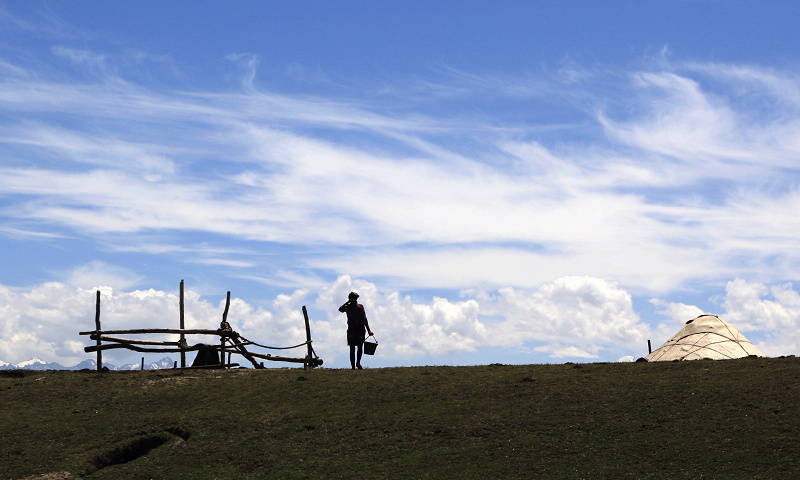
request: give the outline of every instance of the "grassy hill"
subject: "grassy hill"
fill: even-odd
[[[97,479],[413,478],[694,479],[797,479],[800,469],[800,360],[792,358],[654,363],[392,368],[357,371],[284,369],[212,371],[180,370],[118,372],[4,372],[0,379],[0,479],[17,479],[54,471]]]

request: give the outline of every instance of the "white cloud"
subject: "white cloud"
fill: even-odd
[[[506,346],[527,352],[526,342],[540,343],[535,351],[547,353],[554,358],[597,358],[600,351],[631,342],[640,342],[646,329],[631,310],[629,295],[612,284],[598,279],[573,277],[564,278],[527,293],[508,288],[490,296],[480,295],[480,302],[486,305],[487,314],[477,299],[453,301],[438,296],[422,304],[396,292],[383,293],[374,283],[343,276],[315,290],[300,290],[276,296],[269,309],[252,305],[240,298],[231,298],[228,319],[233,328],[249,339],[262,344],[281,347],[305,342],[305,329],[301,306],[308,305],[315,351],[331,367],[346,361],[347,349],[345,344],[346,316],[337,311],[351,290],[359,292],[373,330],[381,345],[381,359],[386,363],[413,364],[420,358],[447,358],[452,354],[475,353],[482,347]],[[75,288],[62,283],[49,283],[22,290],[3,287],[0,291],[3,307],[0,311],[0,326],[13,334],[0,341],[0,359],[14,363],[36,356],[70,365],[90,356],[81,351],[90,341],[77,333],[94,329],[95,293],[93,289]],[[177,328],[179,323],[179,293],[154,290],[119,291],[110,287],[101,287],[101,323],[104,330],[144,328]],[[185,324],[187,328],[218,328],[224,308],[224,300],[215,305],[188,288],[185,292]],[[110,363],[123,363],[139,356],[119,349],[103,353]],[[303,357],[304,349],[266,353]],[[190,343],[216,341],[204,337],[190,339]]]
[[[528,293],[508,288],[493,295],[477,292],[475,297],[454,301],[434,296],[429,303],[418,303],[396,291],[384,293],[374,283],[342,275],[334,282],[320,287],[312,315],[326,311],[327,319],[312,318],[316,352],[332,363],[348,354],[345,344],[346,316],[337,311],[352,290],[360,294],[359,302],[365,306],[371,327],[379,341],[382,357],[406,364],[417,358],[433,357],[446,359],[450,354],[475,352],[482,347],[507,346],[527,351],[526,343],[533,341],[546,344],[535,349],[556,358],[596,358],[603,349],[638,343],[643,345],[648,331],[632,310],[630,295],[612,283],[589,277],[571,277],[559,279]],[[279,298],[280,304],[286,307],[285,318],[300,310],[301,299],[308,298],[311,292],[299,291],[291,296]]]
[[[140,283],[144,279],[128,269],[114,265],[110,265],[101,261],[93,261],[88,263],[74,268],[70,271],[60,274],[70,286],[82,289],[94,289],[107,286],[119,290],[125,290]]]
[[[728,136],[736,131],[734,114],[727,105],[702,90],[701,86],[693,79],[667,72],[652,73],[642,72],[633,75],[634,85],[643,91],[649,103],[636,102],[647,110],[643,118],[636,118],[626,124],[616,123],[601,115],[600,119],[610,137],[621,142],[684,161],[695,161],[712,162],[716,159],[741,159],[745,152],[734,138]]]
[[[172,154],[185,152],[174,151],[168,145],[140,144],[119,139],[93,135],[88,132],[77,132],[61,127],[48,125],[39,121],[11,126],[4,131],[0,141],[9,145],[17,145],[39,149],[43,158],[51,157],[61,163],[68,159],[78,165],[84,164],[96,167],[102,167],[122,170],[136,176],[143,174],[149,177],[153,181],[175,174],[175,163],[168,157]]]
[[[649,301],[657,307],[657,312],[670,318],[673,324],[679,325],[683,324],[687,321],[709,312],[706,312],[694,305],[689,305],[678,302],[667,302],[663,300],[654,298]]]
[[[647,110],[639,117],[615,120],[600,116],[609,137],[642,149],[645,158],[614,152],[615,145],[548,148],[540,142],[506,141],[484,125],[479,141],[498,147],[511,170],[496,169],[482,154],[464,157],[435,144],[459,133],[452,122],[430,118],[392,118],[342,103],[296,99],[254,91],[244,94],[175,94],[170,97],[130,87],[131,92],[102,91],[106,107],[76,106],[69,99],[90,94],[78,88],[51,84],[39,100],[42,111],[109,116],[116,122],[132,121],[149,126],[148,143],[113,131],[98,133],[47,125],[41,120],[17,127],[4,140],[10,144],[42,147],[79,165],[88,163],[103,170],[0,168],[4,193],[30,199],[5,215],[102,235],[128,232],[185,230],[224,235],[232,239],[351,246],[381,246],[360,258],[349,271],[336,256],[311,259],[313,267],[366,276],[400,275],[404,284],[467,287],[477,284],[532,286],[562,275],[584,274],[612,279],[651,290],[667,291],[690,279],[734,275],[743,256],[755,259],[748,269],[766,270],[757,252],[767,250],[786,256],[791,267],[800,262],[791,246],[798,236],[796,190],[780,195],[740,189],[718,193],[685,190],[701,178],[715,177],[752,182],[752,168],[772,174],[769,166],[747,160],[755,155],[738,138],[744,122],[720,94],[711,99],[697,81],[674,73],[637,73],[640,90],[656,90],[664,111]],[[272,121],[297,122],[291,111],[303,111],[302,123],[339,131],[400,147],[404,154],[332,141],[326,136],[313,136],[302,127],[278,130],[266,125]],[[192,171],[201,151],[200,144],[224,158],[230,172],[199,176],[174,174]],[[183,130],[187,141],[156,133],[167,120],[179,124],[192,118]],[[522,270],[514,272],[515,256],[535,270],[551,272],[524,280]],[[462,257],[479,259],[485,267],[466,271]],[[7,99],[3,105],[10,110],[30,108]],[[434,141],[421,135],[425,127],[437,131]],[[517,251],[516,242],[535,247],[533,252]],[[251,102],[280,107],[253,110]],[[213,259],[244,266],[243,259]],[[658,193],[665,187],[682,192],[678,195]],[[410,145],[418,155],[405,155]],[[416,250],[395,246],[417,244]],[[670,161],[653,154],[674,156]],[[647,95],[639,103],[650,106]],[[789,227],[775,231],[770,225]]]
[[[330,257],[310,261],[311,266],[336,271],[346,271],[362,277],[377,277],[386,276],[392,279],[398,288],[414,288],[420,285],[434,285],[441,288],[460,288],[477,285],[487,287],[510,285],[531,288],[565,275],[585,275],[611,279],[634,287],[639,291],[667,291],[689,278],[703,275],[704,268],[712,269],[712,257],[671,244],[659,249],[645,239],[623,238],[623,233],[619,232],[620,244],[591,240],[593,230],[589,229],[572,245],[555,244],[555,249],[530,247],[526,249],[516,245],[502,246],[469,245],[457,246],[424,246],[412,248],[368,250],[348,258]]]
[[[11,226],[2,226],[0,229],[0,235],[17,240],[52,240],[66,238],[64,235],[48,232],[35,231],[27,229],[13,227]]]
[[[0,339],[0,357],[13,364],[37,356],[69,366],[95,355],[83,353],[83,347],[92,344],[88,336],[80,336],[79,331],[90,331],[95,329],[94,323],[96,294],[94,289],[75,288],[62,283],[51,282],[26,289],[0,288],[0,325],[4,332],[14,332]],[[149,328],[179,328],[179,292],[170,293],[151,289],[122,292],[109,287],[98,287],[101,292],[100,317],[103,330],[115,330]],[[266,330],[274,335],[270,338],[281,343],[293,333],[278,322],[272,321],[272,314],[248,306],[238,299],[233,299],[228,319],[238,329],[244,321],[250,322],[255,328],[242,331],[259,333]],[[218,328],[225,304],[213,305],[188,288],[184,293],[185,328]],[[111,363],[122,364],[142,355],[123,350],[106,350],[102,357]],[[210,337],[196,336],[189,339],[191,343],[205,343],[217,341]],[[163,335],[150,335],[148,339],[176,340],[177,336]],[[176,359],[177,354],[169,354]]]
[[[83,318],[94,320],[94,301],[90,292],[77,290],[60,283],[46,283],[27,290],[15,289],[0,285],[0,327],[4,333],[0,340],[0,357],[11,363],[17,363],[37,356],[53,361],[63,360],[76,363],[87,356],[75,350],[74,341],[78,339],[77,332]],[[87,322],[86,327],[94,327]]]
[[[651,334],[649,338],[653,340],[655,344],[651,344],[651,349],[656,349],[665,341],[670,338],[683,327],[686,322],[703,314],[713,312],[706,312],[694,305],[690,305],[679,302],[670,302],[657,298],[653,298],[648,301],[656,307],[656,313],[668,317],[668,322],[660,322],[651,328]]]
[[[548,351],[565,352],[561,344],[591,352],[593,356],[605,345],[629,345],[644,344],[649,330],[634,311],[630,294],[613,283],[598,278],[573,276],[559,278],[529,292],[511,288],[500,289],[498,300],[490,314],[503,316],[505,320],[492,326],[495,340],[503,344],[521,344],[526,341],[533,340],[550,342],[553,346],[547,347]]]
[[[337,310],[350,291],[357,291],[380,345],[380,362],[387,365],[414,365],[422,359],[436,358],[445,363],[454,355],[473,354],[480,359],[481,349],[502,347],[519,359],[529,352],[533,363],[543,355],[553,359],[595,359],[618,356],[626,350],[637,355],[644,351],[647,339],[669,338],[688,316],[693,318],[700,309],[683,303],[652,300],[661,313],[676,318],[653,329],[641,320],[633,308],[630,294],[614,283],[591,277],[563,277],[529,290],[508,287],[495,291],[462,292],[459,302],[436,296],[423,303],[394,291],[384,292],[372,282],[341,275],[337,280],[313,289],[302,289],[277,296],[268,308],[251,304],[240,298],[232,298],[228,318],[234,329],[250,340],[276,347],[296,345],[306,341],[302,305],[308,306],[315,351],[329,367],[342,367],[347,362],[346,317]],[[69,365],[91,356],[81,350],[92,342],[77,333],[94,329],[95,291],[52,282],[25,289],[0,288],[0,328],[11,333],[0,339],[0,360],[15,363],[35,356]],[[758,345],[766,355],[795,354],[800,341],[800,296],[789,284],[770,286],[736,280],[729,282],[721,317],[747,334],[764,336]],[[179,293],[154,290],[121,291],[101,286],[101,321],[103,329],[177,328],[179,323]],[[223,315],[224,300],[214,305],[191,289],[185,291],[185,327],[217,329]],[[119,364],[136,360],[141,354],[113,350],[104,352],[105,361]],[[265,351],[278,355],[302,357],[306,351],[302,348],[288,351]],[[191,337],[190,343],[217,341],[211,337]]]
[[[196,263],[208,265],[218,265],[231,267],[238,268],[246,268],[251,267],[255,264],[250,261],[233,260],[225,259],[220,259],[210,258],[208,259],[201,259],[195,260]]]
[[[340,276],[334,283],[321,289],[316,306],[318,310],[329,312],[329,322],[319,322],[314,326],[318,331],[322,329],[325,341],[333,345],[341,345],[340,350],[342,354],[346,353],[345,348],[346,316],[338,312],[338,307],[347,300],[349,292],[354,291],[360,294],[359,302],[364,305],[372,329],[379,341],[385,343],[381,348],[383,354],[406,361],[425,355],[439,356],[454,352],[473,351],[482,343],[486,334],[484,326],[478,319],[479,307],[475,300],[452,302],[443,298],[434,298],[430,304],[420,304],[413,302],[409,296],[402,297],[398,292],[384,294],[379,292],[375,284],[361,280],[354,280],[347,276]],[[339,355],[334,350],[331,355]]]
[[[333,275],[386,279],[396,289],[513,287],[531,296],[541,286],[569,276],[589,276],[624,285],[627,291],[657,295],[677,289],[688,282],[744,277],[766,282],[791,277],[800,265],[796,246],[800,233],[797,155],[800,150],[797,115],[800,81],[793,72],[711,64],[661,62],[650,70],[605,73],[568,65],[562,80],[453,72],[449,80],[420,82],[432,91],[409,98],[399,85],[382,91],[386,104],[370,98],[344,99],[326,95],[288,95],[262,89],[252,55],[230,57],[249,68],[244,92],[150,89],[128,81],[91,83],[63,76],[14,76],[0,81],[0,109],[7,114],[0,145],[4,160],[0,168],[0,194],[11,201],[0,211],[3,221],[27,228],[1,226],[6,238],[37,231],[99,243],[112,252],[134,252],[163,258],[172,253],[196,264],[248,269],[248,277],[268,284],[319,285]],[[461,318],[448,331],[433,331],[434,343],[402,344],[407,351],[433,351],[443,337],[466,349],[481,344],[479,313],[469,301],[419,305],[375,294],[388,315],[403,314],[426,326],[434,319]],[[425,104],[455,84],[459,90],[449,100],[478,95],[483,100],[514,98],[533,112],[543,97],[571,102],[570,128],[529,117],[512,120],[492,110],[482,119],[448,110],[446,114]],[[102,77],[115,80],[120,62],[113,55],[57,46],[53,52]],[[87,288],[100,283],[124,290],[130,273],[83,267],[69,282]],[[249,253],[270,242],[296,248],[276,277],[258,271],[270,258]],[[762,108],[755,112],[739,94],[744,89]],[[189,232],[193,238],[188,248],[179,236]],[[9,71],[15,62],[0,59]],[[408,99],[403,110],[392,106]],[[64,114],[77,121],[60,122]]]
[[[797,354],[800,347],[800,300],[800,294],[788,283],[769,287],[760,283],[737,279],[729,282],[726,287],[726,296],[722,306],[726,309],[725,320],[730,322],[748,336],[753,332],[766,334],[764,340],[756,344],[766,356]]]
[[[553,344],[541,347],[536,347],[534,351],[546,353],[552,358],[557,359],[569,358],[590,359],[597,359],[598,357],[597,352],[590,352],[574,346],[563,346],[559,344]]]
[[[598,119],[611,139],[659,156],[653,158],[668,176],[661,179],[682,184],[724,178],[747,184],[755,180],[765,181],[778,168],[795,169],[800,145],[797,140],[797,132],[800,126],[796,120],[800,82],[793,72],[780,76],[769,70],[744,67],[693,63],[683,75],[672,71],[633,73],[632,99],[623,100],[635,113],[620,120],[613,120],[605,113],[598,114]],[[699,71],[705,75],[689,76]]]

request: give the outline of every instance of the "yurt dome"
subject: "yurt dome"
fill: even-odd
[[[646,357],[647,361],[662,361],[712,359],[733,359],[751,356],[764,356],[759,349],[748,340],[732,325],[725,322],[715,315],[706,314],[686,322],[683,328],[664,344]]]

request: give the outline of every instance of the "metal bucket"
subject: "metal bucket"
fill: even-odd
[[[378,345],[377,341],[375,338],[375,342],[366,341],[364,342],[363,353],[367,355],[374,355],[377,347]],[[374,336],[370,336],[373,338],[374,340]]]

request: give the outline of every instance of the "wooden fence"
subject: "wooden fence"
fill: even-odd
[[[302,363],[305,369],[323,365],[323,360],[318,357],[313,349],[308,315],[306,307],[302,307],[306,332],[306,341],[300,344],[288,347],[271,347],[248,340],[232,330],[227,320],[230,303],[230,292],[227,292],[227,300],[219,329],[184,329],[184,298],[183,291],[184,283],[181,279],[179,308],[180,313],[179,329],[152,328],[148,329],[102,330],[100,319],[100,309],[101,291],[97,291],[96,303],[95,330],[78,333],[90,336],[90,340],[95,340],[96,344],[83,348],[87,352],[97,352],[97,370],[102,371],[102,351],[121,348],[138,352],[157,353],[181,353],[181,368],[186,368],[186,352],[198,351],[198,357],[190,368],[230,368],[240,365],[231,361],[231,356],[236,353],[251,362],[254,368],[264,368],[264,364],[258,360],[298,363]],[[307,351],[305,357],[289,357],[256,352],[248,350],[248,346],[274,350],[287,350],[306,346]],[[143,334],[175,334],[180,336],[178,341],[147,340],[116,337],[111,335],[141,335]],[[186,339],[186,335],[218,336],[218,342],[213,344],[198,343],[190,346]]]

